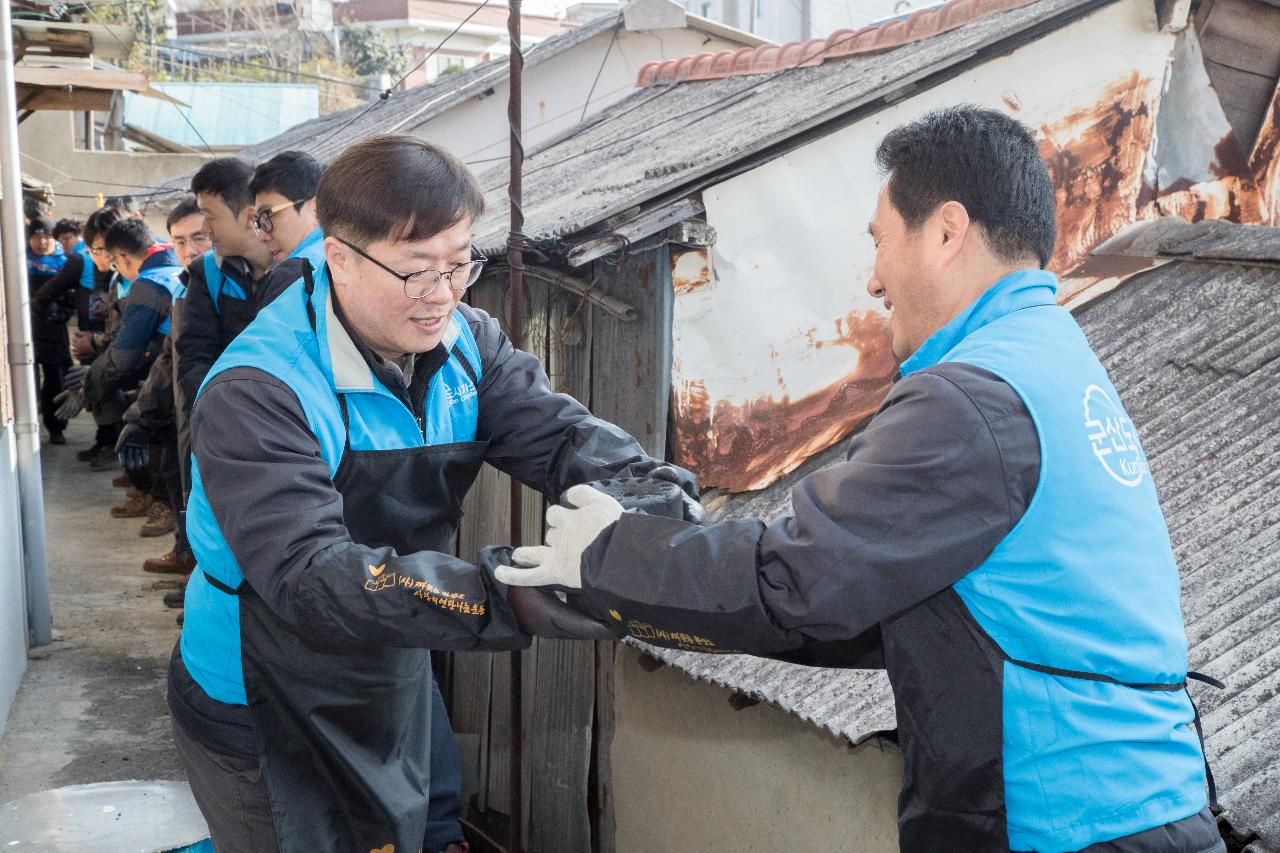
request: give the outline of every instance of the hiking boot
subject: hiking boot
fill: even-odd
[[[189,574],[194,568],[196,562],[194,556],[189,554],[178,555],[176,547],[162,557],[150,558],[144,561],[143,566],[144,571],[151,573],[170,574]]]
[[[143,525],[140,531],[140,535],[147,538],[161,536],[174,532],[177,528],[177,515],[169,504],[163,501],[153,501],[147,512],[147,520]]]
[[[152,500],[147,494],[133,494],[125,502],[111,508],[111,515],[115,518],[135,518],[147,516]]]
[[[177,609],[184,609],[185,587],[183,588],[166,592],[163,597],[163,602],[166,607]]]
[[[122,472],[111,481],[111,486],[118,488],[132,488],[132,484],[127,473]]]

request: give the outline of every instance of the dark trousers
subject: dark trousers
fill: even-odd
[[[63,378],[66,366],[57,362],[37,362],[40,374],[40,407],[43,424],[51,435],[59,435],[65,430],[66,421],[60,419],[55,415],[58,405],[55,401],[55,397],[63,391]]]
[[[271,815],[269,792],[257,760],[218,753],[199,743],[174,720],[172,728],[194,797],[207,823],[217,853],[278,853],[278,843]],[[465,841],[459,822],[462,814],[462,768],[441,693],[433,677],[432,740],[430,795],[423,853],[438,853],[452,843]]]

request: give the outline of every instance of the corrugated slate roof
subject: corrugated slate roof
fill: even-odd
[[[125,93],[124,120],[127,124],[188,147],[202,149],[205,144],[220,148],[250,146],[278,135],[299,124],[319,116],[319,96],[316,86],[303,84],[253,83],[216,83],[158,82],[153,87],[187,105],[183,106],[131,93]]]
[[[1280,646],[1280,337],[1275,331],[1280,313],[1280,228],[1160,220],[1126,232],[1135,252],[1157,254],[1170,262],[1136,276],[1110,294],[1080,310],[1076,315],[1138,425],[1169,525],[1181,572],[1191,668],[1213,675],[1228,684],[1223,692],[1194,683],[1191,689],[1202,711],[1210,759],[1231,825],[1261,835],[1256,851],[1280,851]],[[644,647],[646,651],[698,678],[763,699],[854,743],[894,726],[892,698],[883,673],[814,669],[741,656],[713,656]],[[736,502],[722,517],[776,517],[790,510],[790,487],[800,476],[841,460],[844,448],[832,448],[769,489]]]
[[[1037,0],[1024,6],[976,19],[955,29],[881,53],[780,71],[770,75],[730,78],[649,87],[611,106],[587,122],[544,144],[526,159],[523,181],[526,234],[536,242],[571,235],[644,203],[689,191],[710,175],[746,167],[752,157],[827,122],[847,120],[853,113],[931,74],[1008,48],[1009,43],[1058,26],[1112,0]],[[476,245],[488,253],[504,247],[509,210],[506,196],[507,170],[505,163],[481,175],[488,211],[477,227]]]

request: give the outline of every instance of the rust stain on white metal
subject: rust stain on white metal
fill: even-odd
[[[1135,72],[1111,86],[1096,103],[1083,106],[1057,122],[1042,127],[1041,152],[1054,183],[1057,203],[1058,239],[1049,268],[1058,271],[1072,270],[1086,258],[1091,249],[1134,221],[1142,188],[1142,167],[1153,136],[1155,110],[1146,101],[1152,83]]]
[[[704,382],[690,381],[676,388],[674,397],[677,461],[695,467],[703,481],[737,492],[761,488],[846,435],[852,425],[875,412],[891,384],[897,367],[891,348],[886,316],[878,311],[843,318],[839,338],[820,345],[845,344],[857,351],[856,367],[837,382],[798,399],[766,395],[742,404],[710,399]]]
[[[675,294],[680,295],[694,292],[711,285],[713,276],[707,249],[695,249],[683,252],[672,252],[672,281]]]

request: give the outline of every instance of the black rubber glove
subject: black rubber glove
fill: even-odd
[[[689,494],[684,488],[688,478],[682,478],[680,470],[671,465],[662,465],[649,472],[648,477],[676,484],[681,487],[683,503],[683,520],[698,525],[705,525],[707,521],[707,513],[698,500]]]
[[[130,422],[123,427],[116,445],[115,450],[122,465],[127,469],[136,469],[146,467],[149,461],[149,448],[150,436],[149,431],[136,422]]]

